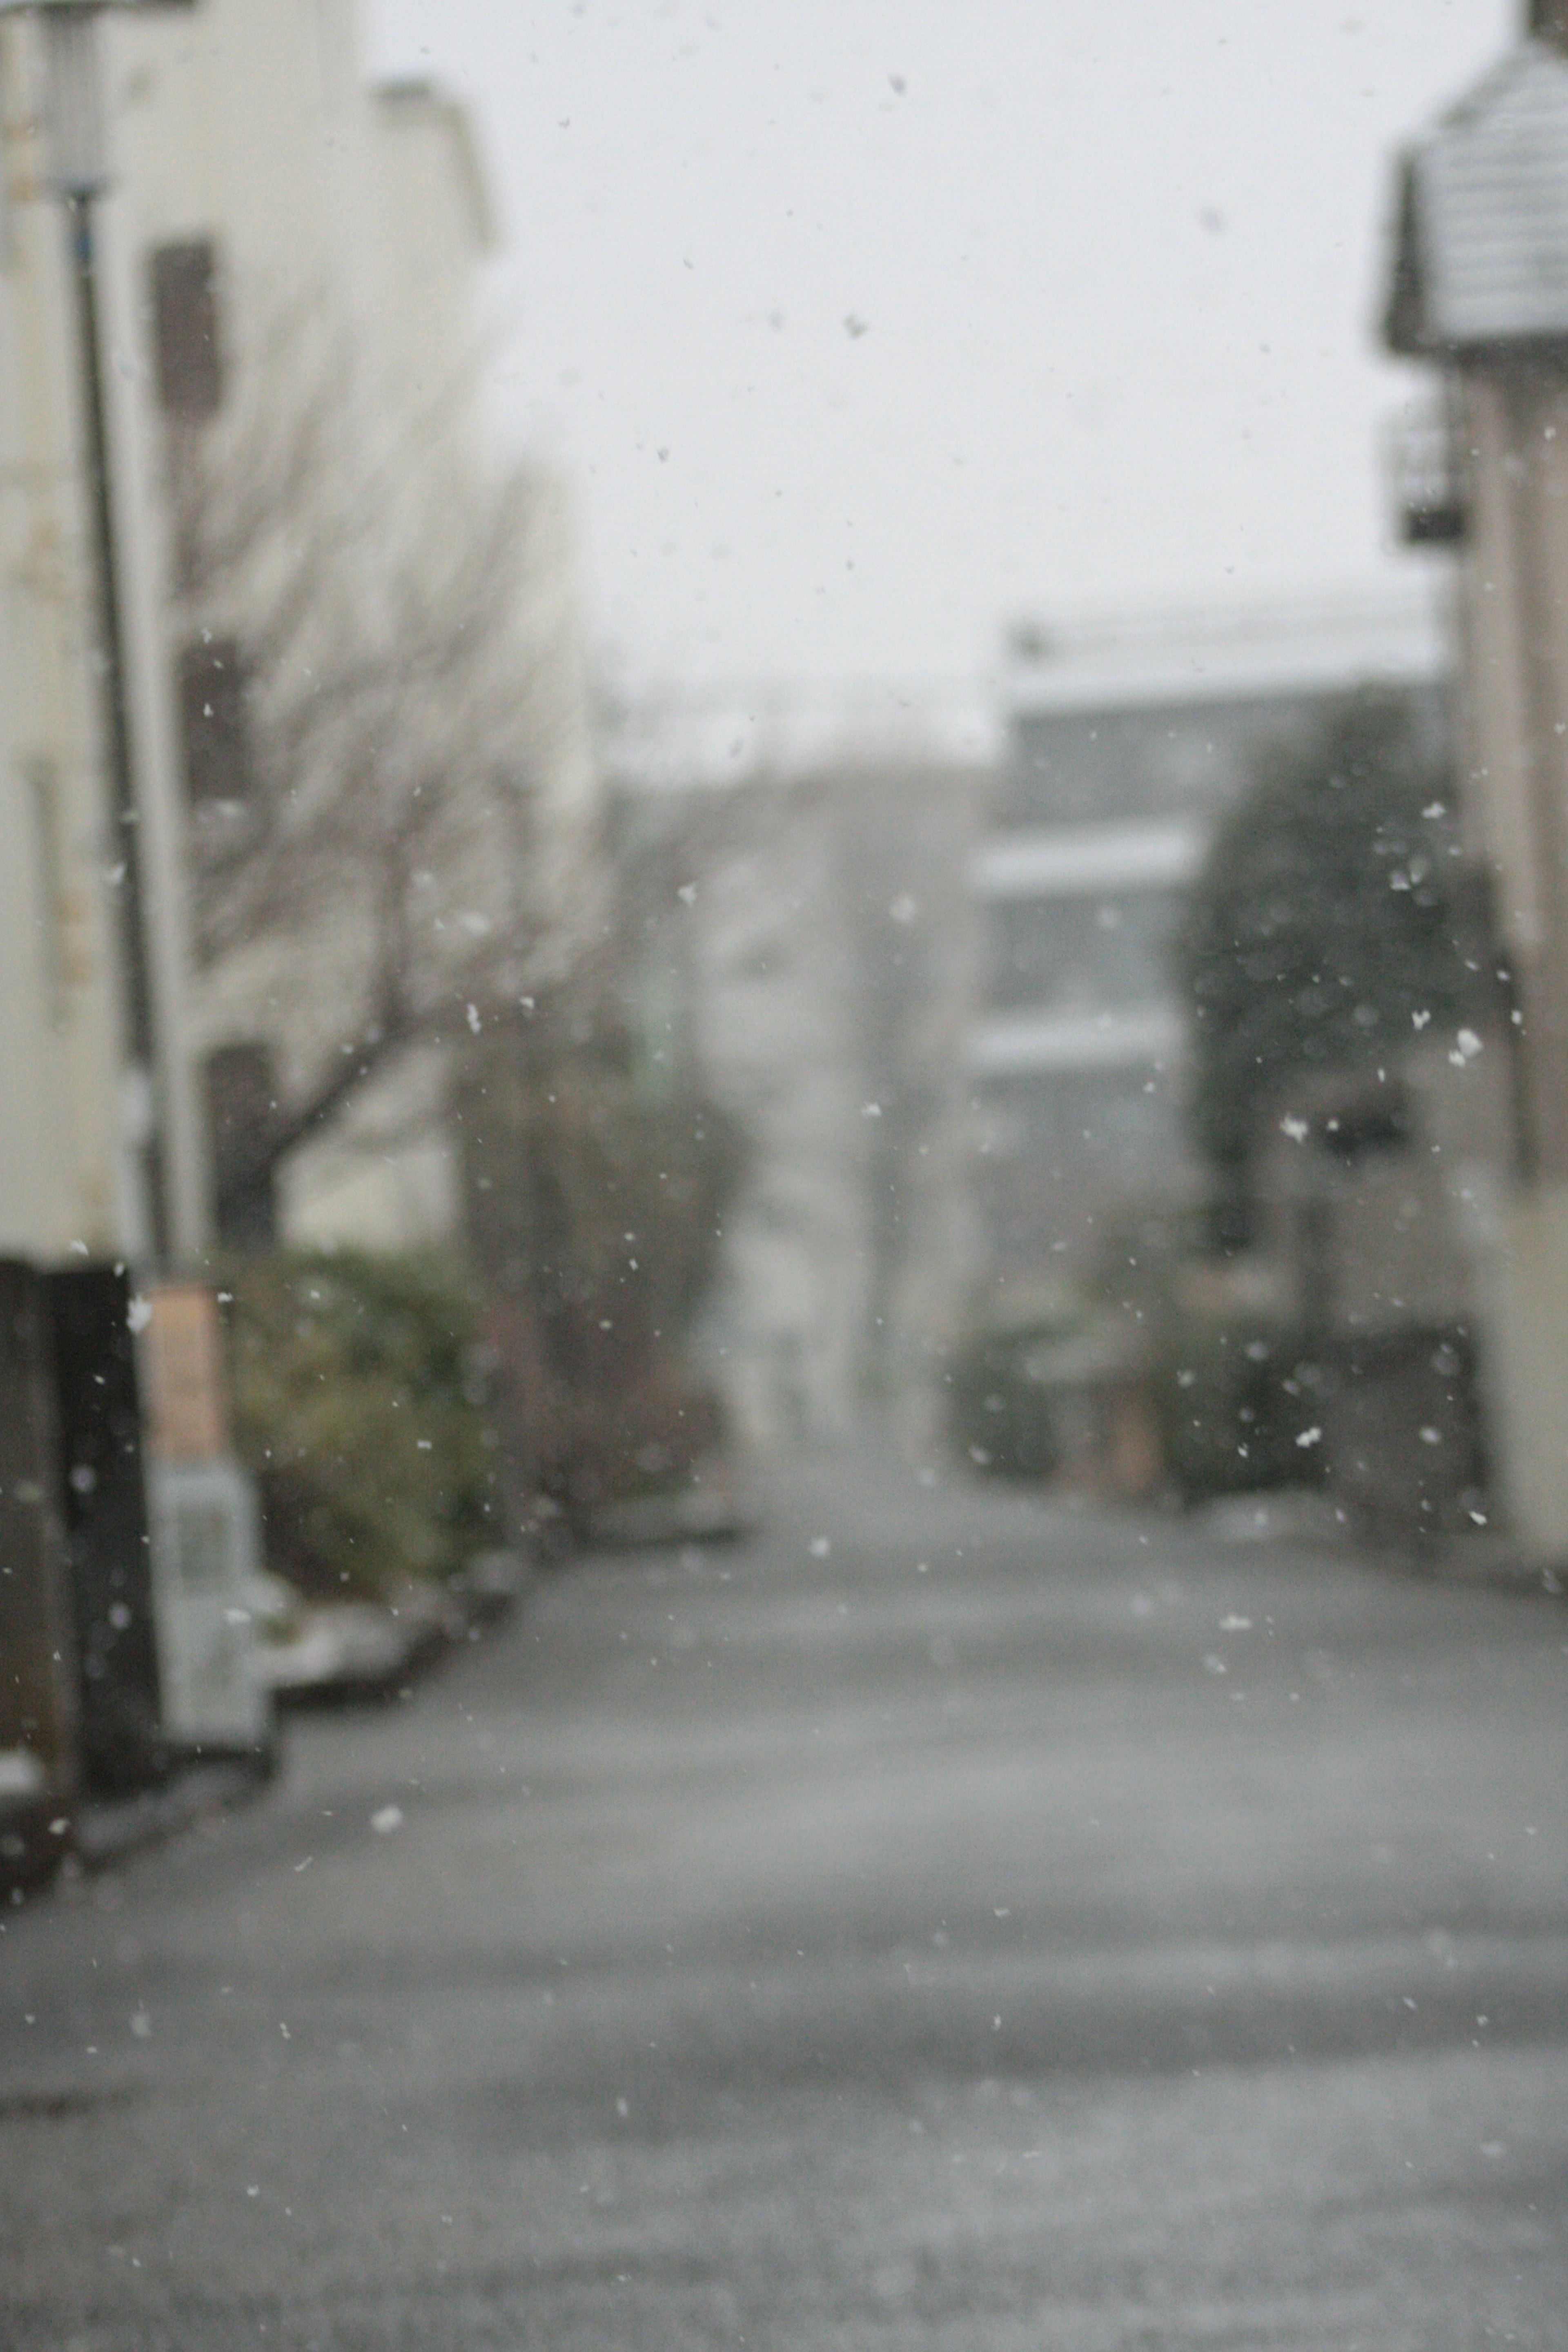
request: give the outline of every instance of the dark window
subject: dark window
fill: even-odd
[[[198,422],[214,415],[221,404],[222,382],[215,252],[210,240],[194,240],[158,247],[152,256],[151,274],[157,375],[162,406],[170,416]]]
[[[217,1237],[222,1247],[242,1250],[269,1248],[276,1239],[274,1137],[279,1124],[270,1050],[260,1043],[236,1043],[214,1049],[205,1065],[207,1104],[213,1164]]]
[[[187,789],[192,806],[245,803],[250,783],[244,670],[237,641],[226,637],[200,640],[186,646],[180,657],[179,691]]]

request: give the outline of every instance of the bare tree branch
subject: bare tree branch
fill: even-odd
[[[237,371],[236,394],[214,424],[175,430],[168,452],[182,627],[189,646],[237,646],[247,757],[234,798],[214,795],[191,810],[193,899],[199,959],[209,971],[266,942],[291,942],[299,990],[323,986],[323,942],[354,947],[354,1000],[333,1006],[337,1041],[305,1089],[279,1108],[268,1147],[275,1160],[325,1123],[384,1056],[447,1017],[522,988],[547,946],[552,917],[531,885],[538,860],[540,779],[552,756],[552,671],[568,656],[552,605],[538,481],[524,468],[482,482],[460,445],[471,403],[472,364],[423,405],[389,418],[359,354],[325,323],[325,305],[308,299],[279,316]]]

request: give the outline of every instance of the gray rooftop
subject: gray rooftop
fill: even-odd
[[[1399,222],[1384,333],[1394,351],[1413,355],[1462,352],[1568,338],[1568,58],[1548,42],[1530,38],[1403,158]]]

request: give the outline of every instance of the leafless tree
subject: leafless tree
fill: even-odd
[[[268,971],[295,1080],[245,1151],[270,1166],[329,1119],[388,1055],[504,996],[515,1001],[582,920],[559,856],[548,888],[542,886],[541,796],[572,719],[570,614],[563,594],[549,488],[525,466],[486,478],[470,442],[474,363],[420,404],[389,409],[353,340],[325,327],[323,305],[306,300],[278,319],[248,355],[220,416],[172,429],[168,457],[190,804],[192,924],[208,984],[258,960]]]

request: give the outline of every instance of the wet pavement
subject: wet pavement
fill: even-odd
[[[1561,1602],[1435,1585],[1335,1553],[919,1479],[869,1453],[775,1477],[752,1543],[602,1557],[549,1580],[514,1627],[454,1660],[404,1704],[296,1720],[279,1788],[5,1918],[0,1958],[0,2340],[22,2352],[207,2352],[207,2347],[1407,2347],[1568,2345],[1568,1620]]]

